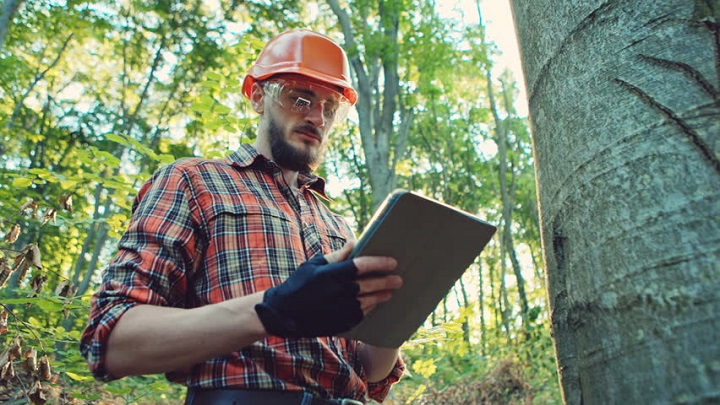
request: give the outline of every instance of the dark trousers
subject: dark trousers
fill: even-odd
[[[362,405],[362,402],[348,399],[326,399],[312,396],[311,394],[297,391],[259,391],[235,389],[219,389],[201,390],[189,389],[186,399],[185,405]]]

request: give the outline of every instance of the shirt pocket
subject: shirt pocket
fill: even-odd
[[[210,294],[208,301],[215,302],[264,290],[278,284],[288,277],[297,266],[295,252],[303,247],[297,226],[285,212],[276,207],[235,201],[231,199],[212,202],[208,217],[210,242],[206,258],[207,279],[203,280],[201,288]]]
[[[337,231],[332,229],[327,229],[326,234],[327,232],[327,242],[331,251],[335,251],[343,247],[349,240],[344,235]]]

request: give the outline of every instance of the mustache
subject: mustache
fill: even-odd
[[[312,134],[316,136],[318,139],[322,139],[322,135],[318,129],[314,126],[310,124],[305,124],[303,125],[298,126],[293,130],[298,131],[307,132]]]

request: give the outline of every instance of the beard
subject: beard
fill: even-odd
[[[300,172],[311,172],[318,166],[322,156],[322,145],[316,151],[309,147],[301,148],[297,148],[285,139],[282,129],[278,126],[274,117],[270,117],[268,130],[271,152],[273,159],[278,166],[285,169]],[[317,129],[311,126],[301,126],[296,129],[317,132]]]

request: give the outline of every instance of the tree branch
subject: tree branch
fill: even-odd
[[[27,98],[34,88],[45,76],[51,69],[55,67],[60,60],[74,34],[70,34],[63,44],[55,59],[53,61],[46,69],[36,74],[33,80],[16,104],[13,113],[6,126],[8,129],[13,127],[14,123],[18,116],[26,98]]]

